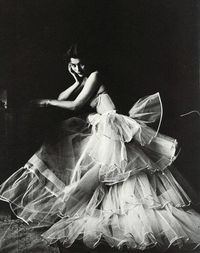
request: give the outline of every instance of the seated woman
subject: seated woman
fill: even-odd
[[[128,248],[143,250],[154,246],[166,249],[171,245],[193,249],[200,245],[200,214],[189,208],[191,200],[169,170],[176,156],[176,149],[177,143],[175,139],[158,133],[162,117],[162,106],[159,93],[143,98],[136,102],[129,112],[129,116],[118,114],[115,106],[105,86],[100,72],[96,69],[89,68],[87,61],[77,45],[73,45],[68,52],[69,61],[68,68],[76,82],[60,94],[57,100],[45,99],[36,101],[41,106],[54,106],[74,111],[89,105],[97,111],[84,117],[73,117],[63,122],[45,142],[37,153],[32,156],[25,166],[17,171],[1,185],[0,192],[1,199],[9,202],[12,209],[17,216],[29,224],[35,223],[48,226],[47,231],[41,235],[49,242],[53,243],[59,240],[67,247],[71,246],[75,240],[81,238],[88,247],[95,248],[101,241],[105,241],[112,247],[122,248],[124,245]],[[148,123],[158,122],[157,129],[153,130]]]

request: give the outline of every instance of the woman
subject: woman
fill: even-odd
[[[48,230],[42,235],[48,242],[53,243],[59,240],[67,247],[71,246],[76,239],[82,238],[87,247],[95,248],[99,242],[105,241],[112,247],[122,248],[124,245],[129,248],[143,250],[154,246],[166,249],[171,245],[194,249],[200,245],[200,215],[193,210],[189,208],[191,201],[189,197],[170,172],[169,168],[176,157],[175,153],[177,144],[176,140],[158,133],[162,117],[162,107],[159,93],[141,99],[133,106],[129,112],[130,117],[118,114],[97,69],[89,69],[85,57],[80,52],[78,47],[74,44],[68,52],[69,61],[68,70],[75,80],[74,84],[60,94],[57,100],[38,99],[37,104],[41,106],[54,106],[74,111],[83,108],[87,105],[96,110],[96,113],[90,114],[86,117],[74,117],[64,121],[44,143],[38,152],[28,161],[26,165],[15,173],[5,182],[1,185],[0,194],[2,199],[10,202],[11,207],[18,217],[30,224],[35,223],[48,226]],[[158,121],[157,131],[146,125]]]

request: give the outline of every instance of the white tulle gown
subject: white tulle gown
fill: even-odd
[[[47,226],[47,231],[41,236],[51,244],[59,240],[67,247],[71,246],[76,239],[82,239],[87,246],[93,248],[103,241],[113,247],[120,248],[124,247],[143,250],[155,246],[165,249],[171,245],[186,249],[194,249],[200,246],[200,215],[190,208],[191,200],[169,170],[176,156],[176,140],[158,133],[162,115],[162,108],[159,93],[140,99],[131,109],[128,116],[118,114],[108,93],[104,92],[95,96],[90,102],[90,106],[96,108],[97,113],[91,114],[86,118],[73,117],[65,121],[58,127],[54,131],[44,143],[38,152],[32,156],[25,166],[17,171],[1,185],[0,190],[1,199],[9,202],[12,209],[17,216],[29,224],[34,222]],[[86,195],[78,199],[74,199],[74,193],[82,177],[92,175],[91,171],[98,171],[99,184]],[[147,124],[158,122],[156,130],[151,129]],[[68,205],[72,200],[73,205]]]

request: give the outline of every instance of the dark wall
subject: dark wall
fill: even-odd
[[[95,40],[99,42],[99,49],[105,59],[105,64],[115,79],[117,88],[123,85],[123,94],[130,95],[129,88],[132,92],[131,103],[138,97],[159,90],[162,94],[164,99],[172,99],[181,112],[189,109],[198,89],[198,24],[197,20],[198,12],[198,1],[190,1],[182,0],[178,1],[168,0],[161,1],[155,0],[110,1],[44,0],[33,0],[11,1],[1,0],[1,29],[2,33],[1,40],[1,84],[10,88],[13,103],[19,104],[25,97],[54,95],[64,88],[63,84],[66,79],[62,59],[63,54],[72,41],[77,39],[86,40]]]
[[[72,81],[66,70],[63,60],[63,53],[74,40],[88,40],[98,42],[98,54],[103,62],[110,81],[109,85],[113,93],[114,100],[125,113],[138,98],[159,91],[161,95],[164,107],[164,117],[161,130],[167,134],[177,137],[183,149],[178,161],[187,176],[191,175],[191,170],[198,174],[197,166],[198,158],[197,151],[200,145],[197,141],[199,118],[195,115],[189,115],[184,118],[179,115],[199,107],[199,51],[198,47],[199,39],[198,27],[199,1],[191,0],[156,0],[102,1],[54,0],[26,0],[16,1],[0,0],[1,14],[1,30],[2,34],[0,42],[0,86],[7,87],[9,94],[9,105],[13,108],[22,108],[27,105],[28,101],[37,97],[55,97]],[[42,119],[41,115],[34,111],[34,119],[32,114],[28,114],[29,118],[25,120],[18,117],[17,125],[24,120],[15,136],[19,136],[25,132],[29,135],[33,130],[33,126],[40,125]]]

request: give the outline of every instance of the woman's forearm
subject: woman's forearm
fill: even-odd
[[[60,101],[65,100],[71,95],[71,94],[80,84],[77,82],[75,82],[75,83],[64,91],[59,94],[58,99],[58,100],[62,100]]]
[[[76,106],[74,102],[75,101],[65,101],[55,100],[53,99],[48,101],[48,105],[54,106],[65,109],[71,110],[73,110],[71,111],[76,110]]]

